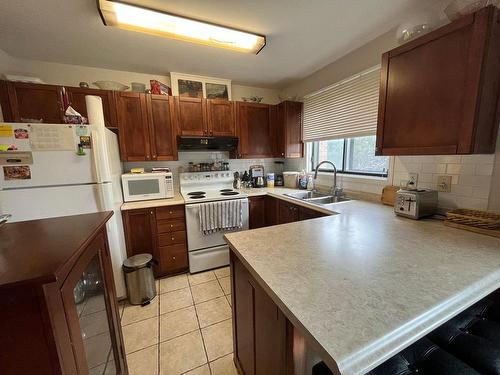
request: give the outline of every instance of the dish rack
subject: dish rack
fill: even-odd
[[[447,216],[446,221],[452,223],[480,228],[484,229],[495,230],[500,229],[500,215],[495,213],[478,210],[466,209],[456,209],[448,212],[446,215]]]

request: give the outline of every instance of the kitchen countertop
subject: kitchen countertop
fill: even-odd
[[[160,199],[152,200],[138,201],[130,202],[126,202],[122,204],[121,209],[122,211],[129,210],[147,208],[176,205],[182,205],[186,203],[180,193],[176,191],[173,198]]]
[[[394,216],[392,207],[361,201],[350,201],[331,205],[329,210],[337,215],[229,234],[224,236],[238,257],[289,319],[336,374],[362,374],[375,367],[485,296],[500,287],[500,239],[447,227],[437,220],[413,220]],[[280,193],[277,189],[269,195]]]

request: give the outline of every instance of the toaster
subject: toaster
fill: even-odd
[[[438,196],[438,192],[434,190],[420,189],[408,190],[402,189],[397,191],[395,200],[394,209],[395,214],[413,219],[420,219],[421,217],[428,216],[435,214],[437,210]]]

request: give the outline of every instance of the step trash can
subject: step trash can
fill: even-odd
[[[153,259],[151,254],[140,254],[127,258],[124,262],[122,267],[124,272],[128,298],[130,304],[135,305],[147,305],[156,295],[156,287],[152,267],[157,262]]]

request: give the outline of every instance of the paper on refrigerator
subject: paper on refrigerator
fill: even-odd
[[[63,126],[59,125],[43,124],[44,125],[32,124],[30,128],[30,139],[31,149],[34,151],[72,151],[76,149],[75,139],[74,136],[75,132],[72,125]]]

